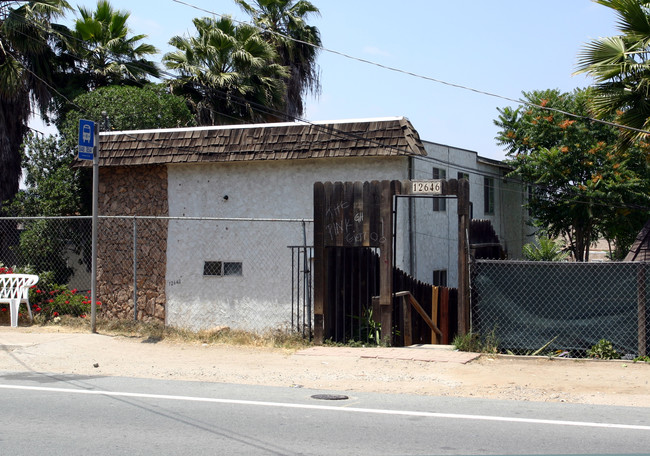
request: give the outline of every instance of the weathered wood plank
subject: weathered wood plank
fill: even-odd
[[[445,287],[441,287],[439,291],[440,309],[440,326],[445,329],[442,334],[442,344],[447,345],[449,344],[449,289]]]
[[[392,233],[392,223],[393,197],[389,181],[381,181],[379,190],[380,196],[380,227],[381,231],[380,248],[380,300],[382,342],[387,345],[392,345],[392,339],[393,285],[393,246],[390,234]]]
[[[438,326],[439,319],[438,318],[438,310],[439,288],[435,286],[432,287],[432,307],[431,318],[434,325]],[[433,330],[431,334],[432,342],[433,343],[437,344],[441,343],[441,338],[439,339],[437,334]],[[444,332],[445,328],[443,327],[442,331]]]
[[[408,307],[408,311],[405,309],[405,315],[407,311],[409,321],[411,320],[411,313],[410,308],[411,306],[415,309],[432,331],[441,336],[443,334],[441,330],[433,322],[429,317],[426,312],[410,291],[403,291],[395,293],[395,296],[402,298],[403,303]],[[404,325],[406,328],[406,323]],[[405,343],[406,346],[406,340]]]
[[[413,344],[412,330],[411,307],[408,298],[411,295],[407,291],[408,295],[401,296],[402,310],[402,324],[403,346],[409,346]]]
[[[326,264],[324,230],[325,226],[325,188],[324,184],[320,182],[316,182],[313,189],[314,193],[314,274],[314,342],[321,345],[324,341],[324,321],[323,317],[325,312],[327,268]]]

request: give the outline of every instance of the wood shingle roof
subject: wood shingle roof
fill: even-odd
[[[152,130],[100,133],[100,166],[122,166],[185,163],[246,161],[257,160],[288,160],[312,158],[427,155],[417,132],[405,117],[328,122],[263,124]],[[90,166],[90,161],[85,161],[79,166]]]
[[[624,260],[625,261],[642,262],[646,262],[650,261],[650,221],[648,221],[637,236],[635,241],[631,247],[630,250]]]

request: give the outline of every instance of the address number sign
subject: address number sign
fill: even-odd
[[[411,194],[442,194],[442,180],[418,180],[416,181],[411,181]]]

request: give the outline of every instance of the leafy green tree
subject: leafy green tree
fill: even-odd
[[[0,3],[0,206],[15,195],[18,190],[21,173],[21,160],[20,147],[27,132],[29,119],[32,110],[40,110],[43,115],[47,112],[52,95],[50,87],[56,56],[55,52],[51,45],[54,35],[51,21],[62,15],[69,6],[65,0],[43,0],[41,1],[6,1]]]
[[[537,225],[553,238],[562,237],[568,240],[570,250],[577,261],[588,261],[590,245],[601,235],[622,246],[631,233],[636,234],[648,217],[650,178],[645,163],[645,154],[638,148],[620,149],[616,147],[617,133],[615,129],[604,124],[566,116],[549,108],[557,109],[585,116],[589,114],[590,90],[578,90],[572,93],[561,93],[555,89],[523,93],[528,104],[518,109],[507,108],[499,109],[499,116],[495,123],[500,129],[497,141],[506,147],[510,165],[514,167],[513,175],[518,175],[532,187],[528,204],[531,216]],[[635,225],[630,224],[631,212],[635,212]]]
[[[646,0],[594,0],[598,3],[614,10],[617,16],[620,35],[598,39],[587,43],[579,56],[577,73],[586,73],[596,81],[592,105],[594,111],[598,116],[603,118],[615,116],[616,122],[637,129],[646,130],[650,128],[650,3]],[[621,129],[620,133],[623,145],[630,146],[638,139],[647,141],[647,134],[627,129]]]
[[[25,175],[25,189],[19,191],[9,207],[9,211],[12,216],[66,216],[79,214],[79,188],[78,177],[79,171],[71,167],[74,157],[74,150],[69,144],[55,136],[42,138],[34,134],[29,134],[24,142],[22,150]]]
[[[63,135],[71,140],[73,145],[77,141],[79,119],[87,119],[102,122],[102,112],[106,113],[109,119],[111,130],[129,130],[186,127],[195,125],[195,120],[186,103],[184,98],[171,94],[168,88],[161,84],[148,84],[142,87],[126,86],[108,86],[80,95],[74,99],[75,109],[67,113],[60,124],[60,128]]]
[[[319,29],[306,23],[310,15],[320,15],[319,9],[310,2],[305,0],[256,0],[249,2],[242,0],[235,0],[253,19],[255,24],[265,31],[263,36],[276,49],[278,56],[277,63],[289,68],[289,74],[286,84],[286,115],[291,119],[302,116],[305,110],[303,99],[309,92],[317,96],[320,92],[320,79],[316,60],[321,42]]]
[[[277,119],[260,108],[264,107],[271,111],[283,109],[284,78],[288,75],[286,68],[276,63],[277,57],[276,52],[262,37],[256,28],[245,24],[236,26],[230,17],[225,16],[217,20],[209,18],[194,19],[194,24],[198,32],[198,36],[187,38],[175,36],[169,42],[179,50],[165,54],[163,61],[168,68],[177,72],[177,78],[169,81],[175,93],[182,94],[189,100],[197,117],[197,122],[201,125],[223,124],[237,122],[261,122]]]
[[[23,146],[26,188],[18,192],[8,209],[9,214],[16,217],[35,216],[64,216],[77,215],[80,208],[80,197],[79,170],[71,167],[74,156],[74,149],[53,135],[44,139],[30,133],[26,139]],[[26,221],[21,233],[18,248],[21,260],[32,267],[39,273],[51,271],[55,283],[66,283],[72,271],[67,262],[66,253],[72,249],[78,252],[89,246],[86,238],[80,236],[85,231],[79,227],[80,221],[74,220],[67,221],[44,219]]]
[[[142,34],[132,35],[126,23],[131,14],[127,11],[115,10],[107,0],[99,0],[96,9],[92,11],[83,7],[79,7],[80,18],[76,20],[73,34],[76,39],[73,43],[72,49],[87,71],[87,88],[93,89],[110,85],[145,82],[149,76],[158,77],[159,71],[155,63],[146,58],[158,52],[155,46],[141,42],[148,36]]]

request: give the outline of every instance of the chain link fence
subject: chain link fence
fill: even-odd
[[[629,359],[646,355],[648,327],[648,289],[650,276],[645,263],[572,263],[477,260],[472,264],[471,287],[472,331],[483,336],[492,334],[496,339],[500,350],[505,353],[524,354],[558,355],[570,357],[588,357],[590,349],[604,339],[610,342],[618,354]]]
[[[91,259],[91,217],[73,217],[65,218],[43,217],[31,217],[29,218],[0,218],[0,273],[25,272],[39,275],[39,283],[30,290],[30,302],[36,321],[44,321],[67,315],[79,317],[90,315]],[[0,313],[0,324],[5,324],[9,318],[6,305]],[[20,322],[25,321],[26,312],[21,312]]]
[[[311,297],[310,258],[296,253],[295,246],[304,246],[313,235],[311,221],[295,220],[151,217],[102,217],[98,224],[98,253],[97,276],[98,317],[104,318],[160,320],[171,326],[197,330],[225,327],[261,332],[271,329],[311,329],[311,316],[303,313],[311,308],[304,298]],[[41,279],[37,287],[30,292],[30,302],[39,319],[46,320],[64,315],[83,316],[90,314],[92,219],[88,217],[38,218],[0,218],[0,263],[7,269],[38,274]]]

